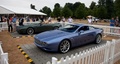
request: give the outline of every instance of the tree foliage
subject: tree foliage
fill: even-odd
[[[115,14],[120,17],[120,0],[115,0],[115,8],[116,12],[115,10],[116,13]]]
[[[105,19],[107,15],[107,11],[105,7],[104,6],[100,6],[97,11],[98,18],[104,19],[104,17]]]
[[[51,12],[52,12],[50,8],[46,6],[42,8],[43,9],[39,11],[45,13],[49,16],[50,16]]]
[[[53,14],[56,18],[57,17],[61,16],[61,8],[59,3],[57,3],[54,5]]]
[[[93,0],[90,6],[90,9],[93,10],[93,9],[96,5],[96,4]]]
[[[62,16],[69,18],[68,17],[73,15],[72,11],[70,11],[72,10],[68,8],[70,7],[65,6],[62,11]]]
[[[106,4],[107,14],[107,18],[110,18],[114,16],[114,4],[113,0],[106,0]]]
[[[72,12],[73,10],[73,3],[66,3],[64,7],[66,7],[70,9]]]
[[[77,9],[75,13],[75,17],[78,18],[82,19],[83,18],[85,17],[85,6],[81,4]]]
[[[58,8],[56,7],[60,8],[60,4],[58,3],[57,2],[54,6],[54,8]]]
[[[120,0],[115,0],[115,3],[114,0],[99,0],[97,5],[96,2],[92,1],[90,6],[89,7],[89,8],[84,5],[84,4],[80,2],[70,3],[66,3],[64,7],[61,7],[59,3],[56,3],[54,6],[54,8],[52,12],[51,9],[47,7],[47,6],[40,10],[41,11],[49,15],[47,16],[51,16],[50,15],[55,17],[62,16],[68,17],[71,16],[74,18],[82,18],[87,16],[90,15],[103,19],[103,18],[110,19],[110,18],[115,16],[116,15],[120,17],[120,3],[119,5],[120,1]],[[31,4],[31,8],[34,9],[35,9],[35,6]]]

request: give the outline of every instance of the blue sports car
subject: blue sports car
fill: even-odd
[[[43,32],[39,34],[34,37],[34,44],[38,47],[46,51],[58,51],[62,53],[67,53],[71,48],[79,46],[85,44],[93,42],[98,44],[99,43],[101,42],[102,38],[103,31],[102,29],[91,26],[86,25],[82,24],[69,24],[62,28],[57,29],[59,30],[54,30]]]

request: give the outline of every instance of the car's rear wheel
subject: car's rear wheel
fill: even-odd
[[[59,47],[59,51],[62,53],[67,53],[69,50],[71,46],[69,41],[68,40],[64,40],[60,43]]]
[[[99,34],[96,36],[95,43],[99,44],[102,40],[102,36]]]
[[[27,34],[31,35],[34,34],[34,29],[32,28],[28,28],[27,30]]]

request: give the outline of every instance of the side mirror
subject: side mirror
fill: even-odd
[[[80,36],[81,33],[85,33],[84,32],[82,29],[79,33]]]

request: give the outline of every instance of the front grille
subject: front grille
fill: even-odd
[[[36,43],[41,46],[45,46],[48,45],[44,42],[40,41],[39,40],[35,38],[35,43]]]

